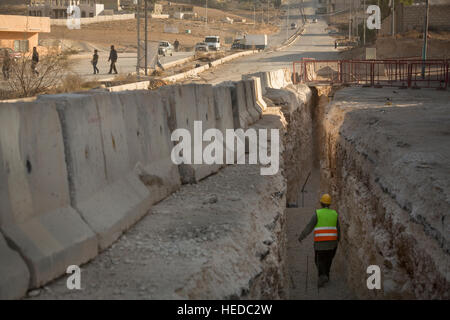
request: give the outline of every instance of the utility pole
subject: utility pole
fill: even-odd
[[[422,66],[422,78],[426,77],[425,76],[425,64],[427,57],[427,42],[428,28],[429,8],[429,0],[426,0],[426,9],[424,27],[424,37],[422,53],[422,58],[424,63]]]
[[[395,37],[395,0],[392,0],[392,36]]]
[[[136,70],[138,79],[140,79],[141,60],[144,60],[145,75],[148,75],[148,47],[147,43],[148,39],[148,19],[147,0],[136,0],[136,15],[137,37],[137,61]],[[145,18],[144,27],[144,41],[141,40],[142,37],[140,29],[141,23],[141,18],[142,14],[141,11],[142,1],[144,1],[144,20]],[[144,56],[141,55],[144,54]]]
[[[136,3],[136,11],[137,31],[137,59],[136,70],[138,81],[140,78],[140,69],[141,53],[140,34],[140,6],[141,0],[137,0]]]
[[[289,22],[288,24],[289,20],[289,3],[288,6],[286,18],[286,41],[288,38],[288,28]]]
[[[351,41],[352,29],[351,31],[352,27],[352,14],[353,4],[352,0],[351,0],[350,5],[350,12],[349,27],[349,41]]]
[[[254,28],[256,28],[256,5],[254,0],[254,12],[253,16],[254,24]]]
[[[363,2],[363,34],[364,32],[363,37],[363,44],[365,47],[366,41],[366,23],[365,19],[366,13],[366,7],[365,0]]]
[[[267,24],[269,24],[269,10],[270,0],[268,0],[267,3]]]
[[[144,38],[144,42],[145,48],[144,50],[145,54],[145,58],[144,62],[145,70],[144,70],[146,77],[148,74],[148,5],[148,0],[144,0],[144,20],[145,18],[144,27],[145,33]]]
[[[207,26],[208,20],[208,0],[206,0],[205,9],[206,7],[206,21],[205,25]]]

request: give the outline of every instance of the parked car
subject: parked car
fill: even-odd
[[[195,45],[194,49],[197,53],[197,51],[202,51],[206,52],[209,51],[208,45],[204,42],[200,42]]]
[[[169,55],[171,56],[173,55],[174,47],[167,41],[160,41],[159,43],[158,50],[158,54],[161,55],[165,56]]]
[[[14,51],[13,49],[9,48],[0,48],[0,65],[3,65],[4,54],[5,50],[9,53],[10,57],[13,61],[16,61],[22,57],[22,53],[20,52]]]
[[[296,29],[297,28],[297,24],[295,23],[291,23],[291,29]]]
[[[317,23],[317,18],[314,18],[312,21],[312,23]]]

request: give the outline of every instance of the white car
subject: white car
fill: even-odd
[[[165,56],[168,55],[172,56],[173,55],[174,47],[167,41],[160,41],[159,43],[158,50],[158,54],[161,55]]]
[[[317,23],[318,22],[317,18],[314,18],[312,21],[312,23]]]
[[[209,50],[208,45],[204,42],[200,42],[195,45],[194,49],[196,52],[199,51],[208,52]]]

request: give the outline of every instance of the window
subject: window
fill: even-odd
[[[29,41],[27,40],[14,40],[14,50],[20,52],[28,52],[29,50]]]

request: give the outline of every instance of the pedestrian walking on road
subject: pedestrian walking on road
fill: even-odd
[[[301,242],[304,239],[314,230],[314,239],[315,263],[318,270],[318,288],[323,287],[329,280],[329,276],[331,265],[336,252],[340,234],[340,230],[337,212],[329,208],[331,204],[331,198],[329,194],[325,194],[321,197],[320,201],[322,208],[317,210],[306,227],[304,229],[300,235],[298,240]]]
[[[11,58],[8,51],[5,48],[4,53],[3,63],[2,70],[4,80],[8,80],[10,75],[11,63]]]
[[[39,72],[36,69],[37,65],[39,62],[39,55],[36,47],[33,47],[33,52],[32,56],[31,69],[33,75],[35,75],[39,76]]]
[[[176,39],[174,43],[174,48],[176,52],[178,52],[179,46],[180,44],[178,40]]]
[[[111,63],[109,73],[110,75],[114,69],[114,74],[118,74],[116,67],[116,63],[118,58],[117,52],[112,44],[109,57],[108,62],[110,61]]]
[[[94,74],[98,74],[99,73],[99,69],[97,67],[99,55],[98,57],[98,50],[94,50],[94,53],[93,58],[91,62],[93,66]]]

